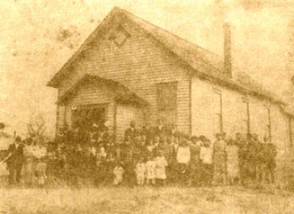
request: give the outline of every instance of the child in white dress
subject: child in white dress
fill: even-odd
[[[122,183],[123,179],[124,171],[125,171],[121,163],[118,163],[114,168],[113,172],[114,176],[114,179],[113,184],[116,186]]]
[[[155,183],[156,174],[155,170],[156,164],[151,155],[150,157],[149,155],[148,160],[146,163],[146,181],[148,185],[151,182],[152,185],[156,184]]]
[[[141,157],[136,165],[136,169],[135,170],[137,179],[137,183],[139,186],[144,185],[145,177],[146,169],[146,165],[143,161],[143,157],[142,159]]]
[[[42,159],[38,159],[38,163],[36,165],[35,172],[37,180],[38,185],[41,187],[43,187],[45,183],[45,179],[47,178],[46,174],[47,164],[45,162],[44,158],[40,158]]]
[[[158,181],[164,185],[166,184],[166,178],[167,180],[166,172],[166,168],[168,165],[168,164],[165,157],[163,155],[161,150],[159,150],[157,155],[155,159],[155,163],[156,167],[155,169],[157,182]]]

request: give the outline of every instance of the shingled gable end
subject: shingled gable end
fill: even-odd
[[[267,134],[278,147],[278,161],[283,162],[292,144],[292,136],[291,117],[282,110],[283,102],[249,77],[246,73],[239,71],[233,66],[232,76],[224,74],[224,62],[222,58],[211,52],[186,41],[119,8],[114,8],[91,35],[87,39],[79,49],[50,81],[47,85],[58,89],[57,116],[57,131],[66,125],[72,128],[76,110],[89,111],[93,109],[107,121],[110,130],[116,137],[116,141],[122,141],[124,131],[131,120],[135,120],[138,126],[142,126],[148,120],[154,125],[159,117],[167,123],[174,123],[180,131],[196,135],[204,134],[213,140],[214,133],[224,131],[232,138],[236,132],[247,133],[258,133],[261,138]],[[164,96],[170,99],[163,102]],[[282,175],[281,166],[278,172]],[[116,86],[121,90],[115,90]]]

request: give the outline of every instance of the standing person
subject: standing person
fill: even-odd
[[[143,133],[141,136],[141,140],[138,146],[139,150],[139,157],[141,157],[145,160],[146,160],[148,152],[147,149],[147,138]]]
[[[153,136],[153,131],[151,125],[150,127],[150,123],[151,122],[147,121],[145,126],[144,126],[142,130],[142,134],[146,136],[146,141],[147,143],[152,140]]]
[[[168,139],[169,158],[167,159],[168,163],[168,168],[167,175],[169,179],[169,181],[171,181],[173,182],[177,180],[177,169],[176,171],[177,163],[176,157],[178,145],[178,140],[177,136],[170,136],[169,141]]]
[[[136,161],[140,158],[141,154],[141,150],[142,146],[141,147],[142,139],[142,138],[140,134],[138,132],[137,135],[135,137],[133,146],[132,150],[133,154],[133,160]]]
[[[43,187],[45,185],[45,181],[47,177],[46,174],[47,165],[45,161],[45,159],[43,156],[42,158],[38,158],[37,161],[35,173],[37,178],[37,182],[40,187]]]
[[[153,156],[155,152],[155,147],[152,140],[148,142],[147,141],[146,148],[145,152],[146,150],[146,157],[151,156]]]
[[[169,136],[176,136],[177,132],[176,127],[173,123],[169,123],[171,124],[167,127],[166,132],[166,134]]]
[[[266,147],[267,147],[266,156],[265,176],[265,179],[267,179],[270,185],[275,183],[275,175],[276,161],[276,157],[277,153],[276,146],[272,143],[268,137],[265,137]]]
[[[159,136],[160,138],[165,135],[167,134],[167,130],[166,128],[163,124],[162,120],[160,119],[158,120],[158,124],[155,128],[154,126],[154,130],[153,134],[156,136]]]
[[[139,186],[143,186],[144,184],[145,178],[146,168],[146,164],[144,162],[144,158],[142,157],[140,157],[136,165],[136,169],[135,169],[137,180],[137,185]]]
[[[166,168],[168,165],[168,164],[165,157],[164,156],[161,150],[159,150],[155,159],[155,163],[156,167],[155,169],[157,182],[158,184],[160,183],[165,186],[166,184],[167,175],[166,174]]]
[[[118,162],[114,168],[113,173],[114,177],[113,184],[116,186],[122,183],[124,175],[125,170],[124,169],[123,164],[120,162]]]
[[[169,146],[167,142],[167,137],[165,136],[163,136],[160,141],[159,146],[158,144],[158,149],[162,154],[165,158],[167,161],[169,158]]]
[[[148,159],[146,163],[146,181],[147,185],[151,183],[153,185],[155,185],[156,181],[155,182],[156,177],[156,173],[155,170],[156,164],[153,157],[152,156],[148,156]]]
[[[264,142],[262,142],[257,139],[256,148],[256,181],[258,184],[262,184],[264,182],[265,178],[265,174],[267,154],[267,150],[268,138],[266,137],[264,137]]]
[[[131,141],[131,143],[134,143],[136,135],[138,134],[138,130],[137,132],[135,121],[131,121],[130,124],[130,126],[127,130],[126,128],[125,135],[125,139],[129,139],[127,140]]]
[[[226,182],[226,157],[226,143],[223,138],[223,135],[218,133],[217,135],[216,133],[216,141],[213,146],[213,153],[214,177],[214,183],[217,184],[225,184]]]
[[[236,136],[236,140],[232,140],[228,142],[226,149],[227,157],[227,173],[228,181],[231,185],[234,184],[238,181],[239,181],[239,146],[238,142],[240,141],[241,137],[240,133],[237,133]]]
[[[201,163],[200,158],[200,152],[201,146],[200,142],[196,136],[192,136],[191,138],[191,142],[190,149],[191,153],[190,170],[190,178],[189,185],[191,186],[195,184],[197,185],[199,184],[200,172]]]
[[[24,155],[25,159],[24,166],[24,181],[26,185],[31,186],[33,181],[34,174],[33,165],[34,157],[32,149],[32,140],[33,139],[29,138],[27,139],[26,140],[26,144],[24,148]]]
[[[187,182],[188,176],[189,171],[188,173],[189,166],[188,168],[191,159],[191,155],[190,148],[188,144],[186,139],[183,139],[181,143],[180,143],[178,147],[176,156],[177,162],[177,169],[178,177],[181,183],[184,184]]]
[[[252,134],[251,138],[249,139],[248,150],[248,155],[249,159],[247,160],[249,163],[249,176],[251,184],[255,183],[255,182],[257,179],[257,171],[258,153],[258,138],[257,134]]]
[[[123,161],[129,161],[133,159],[134,145],[134,140],[133,142],[131,136],[127,135],[125,139],[125,141],[123,145],[122,156]]]
[[[210,185],[212,184],[213,176],[213,151],[210,140],[206,139],[205,138],[203,145],[200,150],[200,158],[202,163],[201,182],[205,184],[206,185]]]
[[[160,136],[159,135],[155,135],[154,138],[153,143],[155,151],[156,150],[158,149],[160,142]]]
[[[20,137],[16,137],[15,141],[9,146],[8,152],[10,156],[7,161],[7,164],[9,172],[9,184],[14,184],[16,180],[16,183],[20,183],[21,179],[21,172],[24,162],[24,155],[23,150],[24,146],[22,142]]]
[[[244,185],[247,183],[249,176],[249,170],[250,164],[249,166],[250,159],[249,152],[248,154],[249,148],[249,146],[250,134],[247,134],[247,139],[243,139],[245,138],[240,134],[239,133],[236,140],[239,145],[239,160],[240,178],[240,182],[243,186]]]

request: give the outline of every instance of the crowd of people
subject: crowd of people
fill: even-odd
[[[168,184],[174,184],[191,186],[228,185],[241,184],[245,185],[266,183],[273,184],[275,180],[276,157],[277,153],[275,146],[267,136],[260,140],[257,134],[245,134],[237,133],[234,139],[228,138],[225,133],[216,133],[214,142],[204,136],[191,136],[178,132],[173,125],[165,126],[159,120],[157,126],[152,127],[148,124],[140,129],[136,128],[136,124],[132,121],[129,128],[125,132],[124,141],[115,143],[115,138],[109,134],[107,126],[93,124],[90,129],[85,130],[78,128],[71,132],[67,129],[62,130],[55,142],[49,142],[45,151],[40,149],[34,150],[32,139],[27,139],[22,142],[20,138],[16,138],[15,143],[9,147],[9,157],[6,161],[9,171],[9,182],[12,184],[20,182],[22,174],[25,185],[31,185],[35,183],[42,186],[48,181],[62,180],[68,184],[77,185],[87,182],[97,186],[106,184],[119,185],[140,186],[147,185],[164,186]]]

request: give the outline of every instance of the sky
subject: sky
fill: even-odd
[[[15,131],[20,135],[25,135],[27,124],[38,115],[42,115],[46,122],[48,135],[54,136],[55,126],[57,90],[45,85],[79,47],[87,37],[99,24],[112,8],[116,6],[126,10],[189,41],[212,51],[219,55],[223,56],[223,23],[228,22],[232,25],[233,58],[234,64],[249,74],[267,88],[290,101],[292,94],[291,76],[293,75],[291,64],[289,64],[289,52],[294,49],[289,39],[294,33],[294,23],[292,32],[289,27],[294,19],[290,15],[289,9],[271,5],[262,5],[241,0],[113,0],[0,0],[0,122],[4,122],[7,126],[7,132],[11,133]]]

